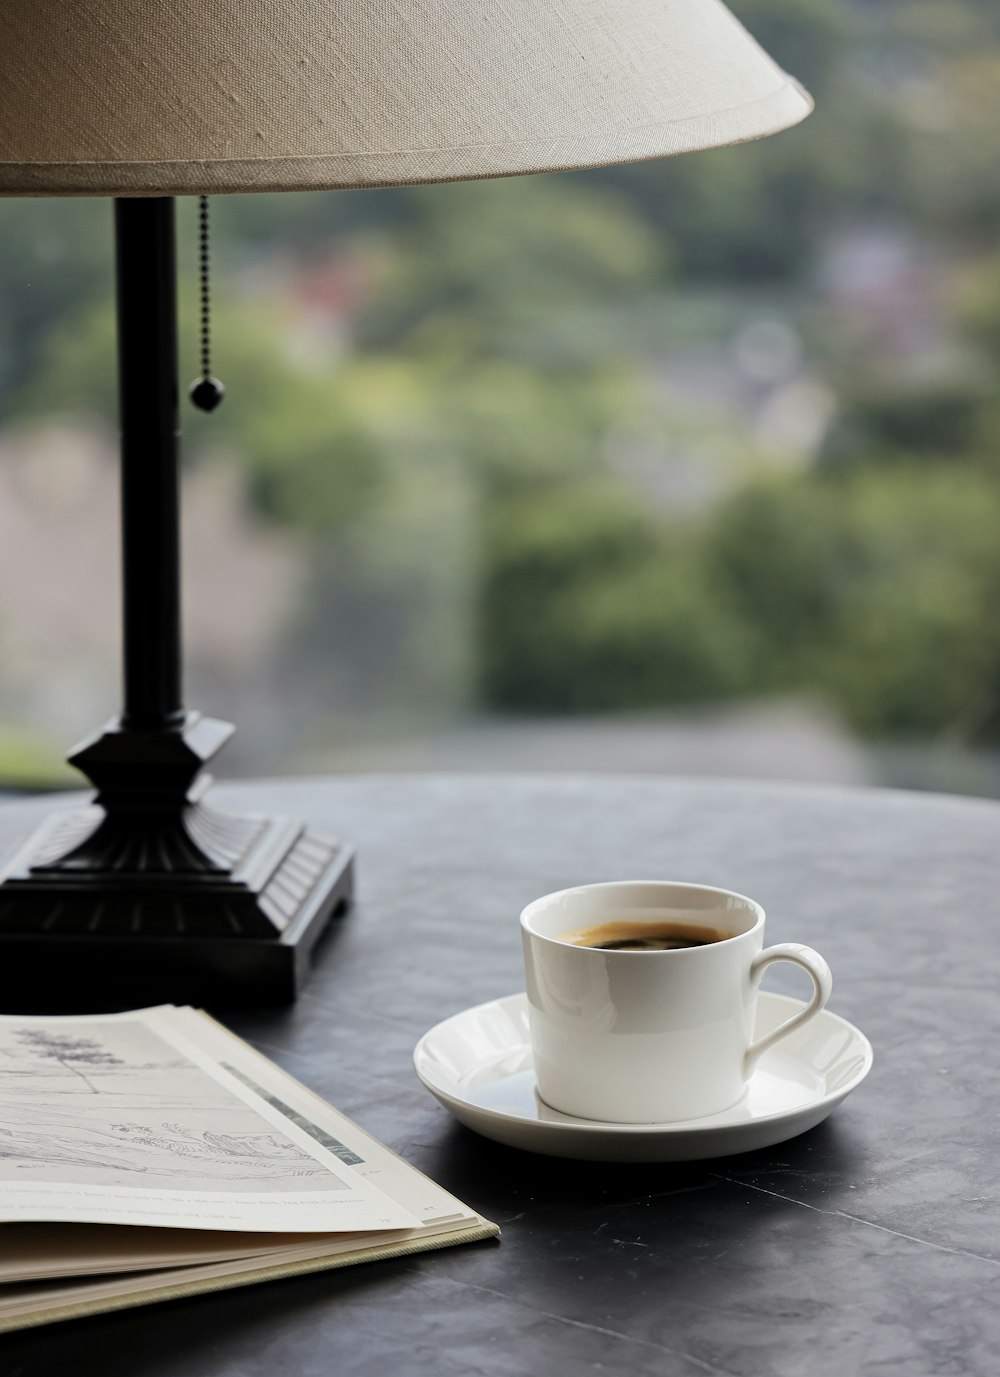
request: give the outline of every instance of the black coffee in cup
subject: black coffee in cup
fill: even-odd
[[[648,951],[683,950],[707,945],[727,939],[732,934],[708,927],[698,927],[682,921],[665,921],[612,920],[562,935],[561,940],[580,946],[601,950]]]

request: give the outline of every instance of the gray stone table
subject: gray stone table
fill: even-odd
[[[1000,1371],[1000,1250],[997,1134],[1000,1093],[1000,805],[902,793],[638,778],[373,778],[233,786],[217,791],[229,804],[296,812],[360,846],[359,903],[324,944],[312,983],[295,1008],[232,1016],[237,1031],[503,1228],[503,1240],[33,1330],[0,1340],[4,1377],[554,1377],[570,1374],[760,1377],[992,1377]],[[768,940],[802,939],[826,953],[836,975],[832,1006],[871,1036],[877,1057],[871,1077],[823,1126],[774,1150],[682,1167],[600,1167],[537,1157],[493,1145],[456,1126],[415,1080],[409,1057],[416,1038],[440,1017],[521,987],[517,912],[532,896],[577,882],[636,877],[690,879],[734,888],[760,899],[769,911]],[[0,842],[25,824],[25,809],[0,809]]]

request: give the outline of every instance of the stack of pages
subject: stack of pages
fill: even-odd
[[[0,1019],[0,1331],[164,1299],[492,1237],[499,1231],[207,1016],[192,1009],[168,1006],[113,1015]]]

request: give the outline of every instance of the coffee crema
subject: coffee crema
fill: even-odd
[[[630,951],[643,952],[693,949],[725,940],[734,934],[711,927],[702,927],[681,921],[629,920],[608,921],[560,935],[559,940],[579,946],[608,951]]]

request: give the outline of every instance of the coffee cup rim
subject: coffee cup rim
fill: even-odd
[[[743,932],[733,934],[710,944],[714,949],[745,939],[763,928],[766,916],[765,910],[759,902],[740,892],[719,886],[684,881],[628,879],[570,886],[537,897],[522,909],[519,922],[522,930],[538,941],[603,958],[696,957],[705,953],[704,947],[651,950],[606,949],[585,947],[541,932],[531,923],[531,914],[539,905],[577,893],[624,888],[633,886],[657,889],[681,889],[716,894],[741,901],[754,915],[754,923]]]

